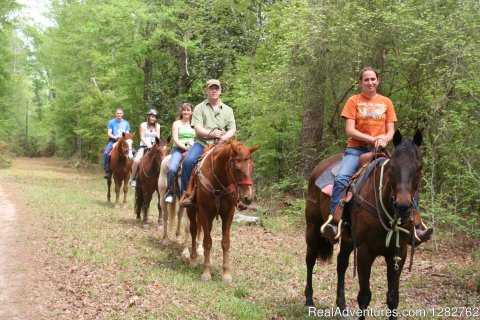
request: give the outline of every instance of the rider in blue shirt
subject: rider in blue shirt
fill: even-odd
[[[104,178],[107,180],[110,174],[109,169],[109,154],[112,149],[113,145],[123,133],[127,133],[130,131],[130,127],[129,122],[123,119],[124,111],[120,108],[116,108],[116,118],[109,121],[107,127],[107,134],[109,139],[106,147],[104,153]]]

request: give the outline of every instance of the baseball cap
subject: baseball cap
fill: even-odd
[[[215,79],[211,79],[207,81],[206,84],[206,88],[209,88],[210,86],[215,85],[219,86],[221,89],[221,85],[219,80]]]

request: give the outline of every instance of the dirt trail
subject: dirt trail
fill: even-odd
[[[21,233],[17,232],[17,213],[14,205],[7,197],[1,185],[0,187],[0,279],[0,319],[28,319],[28,313],[25,308],[25,301],[23,295],[24,291],[24,278],[25,266],[23,266],[23,259],[19,258],[22,253],[17,250],[23,246],[19,246]]]

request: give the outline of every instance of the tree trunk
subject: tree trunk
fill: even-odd
[[[179,105],[184,102],[184,95],[187,90],[188,64],[188,58],[186,46],[177,46],[178,66],[179,70],[178,80],[177,103]]]
[[[302,176],[307,177],[318,162],[318,153],[321,148],[323,128],[324,108],[325,110],[324,93],[323,89],[325,81],[321,71],[316,68],[312,67],[306,80],[305,85],[304,112],[302,121],[300,162],[299,172]]]
[[[150,57],[146,57],[148,58],[145,58],[143,69],[144,73],[144,80],[143,97],[144,105],[149,105],[150,101],[151,94],[151,90],[153,74],[153,62]]]

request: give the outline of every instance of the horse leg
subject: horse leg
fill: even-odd
[[[174,206],[172,203],[172,210],[175,212],[177,212],[177,222],[176,233],[176,238],[178,243],[181,244],[181,228],[183,217],[185,212],[184,208],[180,208],[178,205],[178,201]]]
[[[307,269],[307,280],[305,289],[304,293],[306,301],[304,306],[310,306],[314,307],[313,296],[313,290],[312,279],[313,271],[317,258],[318,251],[320,242],[321,241],[320,228],[318,225],[313,225],[311,226],[307,224],[306,239],[307,247],[306,260],[305,258]]]
[[[209,218],[208,214],[204,214],[204,217],[200,219],[204,234],[203,244],[204,250],[204,269],[201,278],[204,281],[211,281],[211,263],[210,256],[212,244],[212,239],[211,234],[213,219]],[[201,213],[202,213],[199,209],[199,217]]]
[[[358,272],[359,285],[360,289],[357,297],[357,301],[360,309],[363,314],[365,309],[366,310],[371,300],[370,281],[371,272],[371,268],[375,258],[370,256],[366,248],[362,251],[359,247],[357,256],[358,264],[357,268]],[[365,319],[364,314],[358,318],[361,319]]]
[[[107,180],[107,201],[110,202],[111,202],[111,186],[112,180],[111,182],[111,178],[110,176]]]
[[[120,208],[119,199],[120,195],[121,181],[117,181],[116,175],[115,177],[114,175],[115,187],[115,191],[116,195],[115,206],[116,209]]]
[[[161,228],[159,227],[163,226],[163,215],[165,211],[163,209],[162,205],[160,203],[160,193],[157,189],[157,200],[158,218],[158,227]]]
[[[230,271],[231,266],[230,265],[229,253],[230,247],[230,230],[233,217],[235,213],[235,207],[233,207],[230,213],[225,216],[225,218],[222,218],[222,241],[221,241],[223,253],[223,271],[222,275],[225,282],[232,282],[232,277]]]
[[[163,200],[162,200],[164,211],[162,212],[163,216],[163,237],[162,244],[166,245],[169,241],[168,233],[169,231],[169,225],[168,220],[170,216],[169,213],[170,210],[172,210],[171,205],[172,204],[168,204]]]
[[[397,310],[399,302],[399,284],[400,276],[402,271],[406,256],[406,252],[402,259],[398,265],[398,270],[395,270],[395,265],[393,257],[384,257],[387,265],[387,274],[388,290],[386,295],[387,301],[387,305],[391,313],[389,319],[398,319],[394,314],[394,310]]]
[[[143,209],[143,228],[148,228],[149,226],[148,216],[149,212],[150,203],[152,198],[153,192],[145,192],[144,190],[144,194]]]
[[[186,216],[185,222],[184,231],[183,250],[181,255],[182,261],[183,261],[187,262],[190,255],[188,244],[191,237],[190,230],[190,219]],[[186,211],[185,208],[180,207],[179,210],[179,214],[181,213],[186,215]]]
[[[187,208],[187,213],[190,223],[189,222],[190,227],[191,243],[190,264],[191,267],[195,267],[198,266],[197,248],[196,240],[197,242],[197,224],[196,217],[197,213],[196,208]]]
[[[141,219],[141,212],[143,205],[143,194],[142,190],[138,187],[135,187],[135,200],[134,211],[136,215],[136,219],[139,220]]]
[[[337,257],[337,290],[336,305],[342,310],[346,310],[345,291],[345,274],[348,267],[350,254],[353,250],[353,245],[349,242],[341,241],[340,251]]]
[[[129,178],[127,174],[126,178],[124,178],[123,183],[124,184],[123,187],[123,208],[127,208],[127,200],[128,186],[128,182]]]

